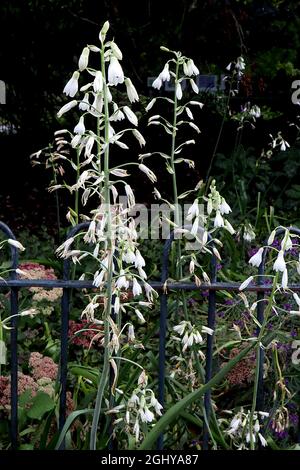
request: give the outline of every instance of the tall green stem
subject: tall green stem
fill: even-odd
[[[110,334],[110,328],[109,319],[111,314],[112,302],[112,288],[113,266],[113,253],[112,230],[111,216],[110,197],[109,164],[109,114],[106,79],[104,52],[104,45],[102,45],[101,54],[101,67],[103,79],[104,122],[105,126],[104,139],[105,144],[104,161],[104,202],[106,222],[107,234],[106,242],[108,254],[107,285],[106,292],[106,301],[104,313],[104,352],[102,373],[99,382],[91,430],[90,443],[90,450],[96,450],[97,436],[98,425],[101,411],[103,398],[109,374],[110,354],[109,348]],[[100,186],[100,192],[102,189]]]
[[[175,80],[174,100],[173,119],[172,139],[171,144],[171,165],[172,171],[173,193],[173,201],[175,209],[174,216],[174,221],[178,228],[181,224],[179,208],[178,203],[178,194],[176,173],[176,169],[174,161],[175,159],[176,137],[177,135],[177,103],[178,103],[176,91],[178,83],[179,67],[179,56],[176,61]],[[181,253],[180,240],[176,240],[176,248],[175,267],[176,279],[178,280],[182,275],[182,270],[180,262],[181,257]]]
[[[58,191],[55,191],[56,209],[57,227],[58,232],[57,239],[58,244],[60,244],[61,229],[60,220],[60,213],[59,200]],[[57,185],[57,177],[55,168],[54,163],[52,158],[51,157],[51,162],[53,174],[54,185]]]

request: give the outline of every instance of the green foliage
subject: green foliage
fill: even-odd
[[[54,401],[48,394],[41,391],[39,391],[34,397],[32,400],[31,406],[27,412],[27,416],[30,418],[34,419],[41,420],[44,415],[48,412],[52,410],[56,405]]]

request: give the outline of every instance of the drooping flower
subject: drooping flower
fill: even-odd
[[[128,328],[128,340],[129,342],[133,342],[135,339],[135,337],[134,328],[132,324],[130,324]]]
[[[83,111],[87,111],[88,110],[90,106],[89,101],[89,94],[87,93],[86,92],[83,99],[79,104],[79,109]]]
[[[113,103],[113,109],[114,113],[113,114],[110,118],[111,121],[120,121],[125,119],[125,116],[123,112],[119,109],[117,104],[115,103]]]
[[[158,90],[161,88],[162,84],[162,80],[159,75],[153,82],[152,85],[152,87]]]
[[[141,268],[145,266],[145,261],[139,250],[136,250],[135,255],[135,268]]]
[[[214,227],[217,228],[224,227],[224,220],[220,213],[217,209],[216,214],[214,221]]]
[[[131,188],[128,184],[125,184],[125,190],[128,202],[128,206],[131,207],[133,207],[135,204],[135,199],[134,194]]]
[[[284,151],[289,147],[290,147],[289,143],[287,141],[283,140],[282,141],[280,146],[280,150],[283,151]]]
[[[198,94],[199,93],[199,89],[194,80],[192,79],[190,79],[190,83],[193,91],[194,91],[195,94]]]
[[[204,326],[202,326],[202,330],[201,330],[202,332],[210,335],[211,336],[213,335],[214,331],[214,330],[208,327]]]
[[[244,231],[243,236],[244,240],[250,242],[255,239],[256,235],[251,225],[252,224],[246,224],[244,228]]]
[[[114,85],[120,84],[124,82],[124,74],[121,66],[117,58],[111,55],[110,62],[108,69],[108,80],[109,84]]]
[[[273,268],[276,272],[281,271],[279,272],[284,272],[286,268],[286,264],[284,258],[284,254],[283,250],[280,250],[278,254],[277,258],[274,263]]]
[[[185,321],[181,321],[183,322],[179,322],[181,323],[173,327],[173,330],[179,334],[181,336],[182,336],[184,332],[187,325],[187,322]]]
[[[159,75],[159,78],[163,81],[170,81],[170,78],[169,65],[170,64],[166,63],[163,70],[162,71]]]
[[[135,126],[139,125],[138,124],[138,120],[136,116],[133,112],[128,106],[124,106],[123,109],[124,112],[128,120]]]
[[[140,285],[136,279],[137,278],[133,278],[133,286],[132,290],[134,298],[136,296],[138,296],[142,294],[142,289]]]
[[[74,97],[78,91],[78,80],[80,75],[78,71],[75,71],[72,76],[70,80],[69,80],[64,88],[63,93],[65,93],[67,96]]]
[[[25,248],[24,247],[19,241],[12,239],[9,238],[7,241],[10,245],[20,250],[21,251],[25,251]]]
[[[135,101],[139,101],[139,97],[135,87],[134,86],[131,81],[130,78],[126,78],[125,81],[126,89],[128,98],[131,103],[134,103]]]
[[[189,209],[188,208],[188,213],[186,218],[187,220],[191,220],[195,217],[199,215],[199,208],[198,199],[195,199],[193,203]]]
[[[85,133],[84,117],[82,116],[81,116],[77,125],[75,126],[74,131],[75,134],[79,134],[81,135]]]
[[[94,98],[93,104],[91,106],[90,112],[93,116],[98,117],[101,115],[103,108],[103,99],[101,94],[96,94]]]
[[[186,75],[190,76],[194,75],[198,75],[199,74],[199,70],[195,65],[193,60],[189,58],[186,64],[186,70],[185,68]]]
[[[256,105],[252,106],[249,112],[250,115],[256,118],[259,118],[261,116],[261,112],[260,108]]]
[[[116,288],[121,289],[123,288],[128,289],[129,285],[129,281],[127,279],[123,270],[120,271],[120,276],[118,278],[116,282]]]
[[[143,164],[139,164],[139,168],[141,171],[145,173],[152,183],[156,182],[157,181],[157,177],[156,176],[147,166]]]
[[[232,226],[228,220],[225,220],[225,224],[224,226],[227,231],[232,235],[235,234],[236,231],[235,230]]]
[[[97,71],[94,79],[93,86],[94,92],[97,93],[101,92],[103,89],[103,78],[102,73],[101,71]]]
[[[140,311],[141,310],[135,309],[135,312],[137,316],[138,320],[140,324],[144,324],[146,321],[145,319]]]
[[[222,198],[221,203],[219,208],[220,212],[223,216],[223,214],[228,214],[232,211],[230,207],[224,198]]]
[[[114,56],[119,60],[122,60],[123,56],[121,51],[117,44],[113,41],[111,41],[110,44],[110,46]]]
[[[236,66],[235,66],[237,70],[242,71],[245,69],[245,62],[243,57],[241,56],[237,58]]]
[[[262,261],[262,257],[264,249],[265,248],[261,248],[250,258],[249,263],[250,264],[253,266],[259,267]]]
[[[138,141],[141,147],[145,146],[146,142],[144,138],[140,132],[136,129],[133,129],[132,132],[134,136]]]

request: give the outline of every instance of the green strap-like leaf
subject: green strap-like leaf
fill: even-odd
[[[225,365],[208,383],[204,385],[198,390],[192,392],[169,409],[159,420],[147,435],[139,448],[141,450],[151,450],[154,444],[157,440],[159,436],[173,421],[177,419],[181,412],[185,410],[187,407],[200,398],[209,390],[220,382],[237,363],[247,355],[249,351],[253,349],[257,344],[255,341],[244,349],[234,358]]]

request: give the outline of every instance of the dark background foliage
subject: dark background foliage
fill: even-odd
[[[297,107],[291,103],[291,82],[299,77],[300,11],[299,1],[274,0],[258,1],[142,0],[138,2],[118,0],[54,0],[8,1],[2,0],[0,7],[0,78],[7,84],[7,104],[0,106],[0,152],[1,156],[0,217],[18,228],[30,223],[34,226],[51,225],[54,215],[55,199],[45,189],[49,182],[49,174],[30,166],[29,155],[50,142],[54,131],[65,125],[74,126],[75,117],[71,116],[59,123],[55,114],[65,100],[62,90],[76,64],[83,47],[96,42],[100,27],[107,18],[111,25],[111,31],[124,53],[123,65],[126,73],[132,77],[139,92],[147,98],[154,92],[147,87],[147,77],[158,75],[166,57],[158,49],[162,44],[193,57],[202,73],[224,73],[227,64],[243,53],[247,63],[247,73],[240,95],[233,103],[237,110],[247,100],[270,109],[270,118],[258,122],[254,140],[251,131],[244,132],[244,147],[251,146],[254,156],[266,145],[268,133],[281,129],[297,115]],[[191,156],[196,160],[197,170],[194,179],[205,178],[223,117],[213,97],[209,94],[202,97],[207,106],[207,114],[199,116],[202,134]],[[227,119],[221,139],[212,173],[225,176],[229,184],[232,179],[228,164],[233,154],[232,136],[236,131],[236,125]],[[145,193],[145,187],[137,181],[138,196],[147,199],[151,194],[151,186]],[[154,148],[161,136],[146,131],[150,148]],[[240,156],[238,172],[249,171],[247,157]],[[299,156],[297,146],[291,158],[296,163]],[[282,171],[283,164],[280,160],[275,165],[275,171]]]

